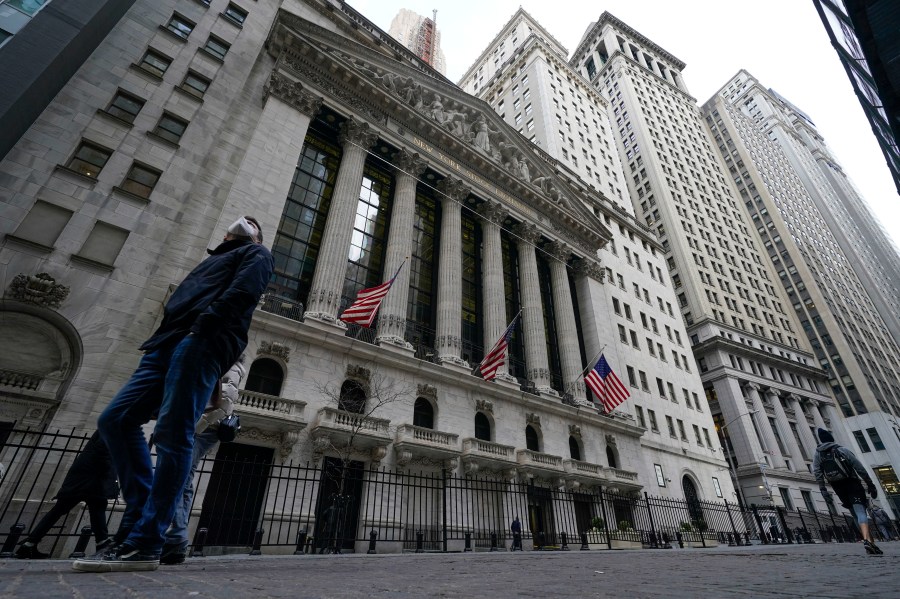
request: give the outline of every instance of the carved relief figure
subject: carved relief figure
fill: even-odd
[[[429,108],[429,113],[432,119],[442,125],[444,125],[450,118],[448,114],[444,109],[440,96],[439,97],[436,93],[432,102]]]
[[[530,181],[530,172],[528,164],[521,152],[519,152],[516,157],[517,161],[517,168],[519,176],[525,181]]]
[[[483,115],[479,115],[478,119],[473,126],[474,134],[475,132],[474,144],[481,149],[490,155],[491,153],[491,148],[490,135],[492,132],[489,125]]]

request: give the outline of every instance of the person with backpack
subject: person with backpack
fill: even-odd
[[[826,502],[833,506],[832,494],[828,490],[827,485],[831,486],[843,506],[855,515],[861,532],[866,553],[872,555],[879,555],[883,553],[875,544],[872,538],[867,510],[868,499],[866,495],[866,490],[873,499],[877,497],[877,488],[863,465],[850,450],[836,443],[831,433],[823,428],[817,428],[816,437],[819,443],[813,461],[813,473],[820,486],[821,493]],[[865,481],[866,488],[862,487]]]

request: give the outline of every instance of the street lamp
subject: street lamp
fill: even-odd
[[[736,489],[741,503],[744,508],[746,508],[747,504],[738,478],[734,462],[725,455],[733,480]],[[727,449],[727,445],[725,441],[725,434],[724,430],[729,425],[740,418],[759,412],[756,409],[738,414],[720,427],[720,430],[722,437],[723,450]]]

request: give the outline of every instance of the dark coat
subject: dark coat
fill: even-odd
[[[118,495],[118,487],[109,452],[106,445],[100,436],[99,432],[95,432],[90,438],[80,453],[75,459],[65,477],[56,497],[61,498],[71,498],[82,500],[97,498],[106,499],[115,499]]]
[[[240,356],[247,344],[247,334],[253,314],[261,295],[265,290],[273,271],[273,258],[268,249],[249,240],[233,239],[222,243],[213,250],[208,250],[210,256],[190,272],[169,299],[165,307],[163,320],[159,329],[139,348],[146,351],[165,349],[175,346],[191,332],[214,341],[221,372],[225,372]]]

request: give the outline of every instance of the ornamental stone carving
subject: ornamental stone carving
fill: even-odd
[[[371,371],[368,369],[362,366],[352,364],[348,364],[346,368],[346,377],[366,384],[369,384],[371,380]]]
[[[571,248],[563,242],[559,241],[553,241],[547,244],[545,248],[551,256],[565,263],[568,262],[572,252]]]
[[[275,71],[265,85],[263,91],[263,103],[271,95],[275,96],[300,112],[314,118],[320,109],[324,101],[322,97],[305,90],[300,82],[291,80],[281,73]]]
[[[513,232],[520,240],[532,245],[536,243],[542,234],[535,225],[528,223],[518,223],[513,228]]]
[[[540,416],[533,413],[526,413],[526,423],[530,425],[534,425],[540,427],[541,423],[541,419]]]
[[[452,176],[447,176],[437,184],[438,190],[453,200],[460,201],[464,201],[471,193],[471,188],[460,179]]]
[[[434,385],[419,383],[417,386],[417,396],[434,400],[436,403],[437,399],[437,389]]]
[[[482,412],[490,413],[493,414],[493,404],[490,400],[482,399],[476,399],[475,402],[476,410]]]
[[[575,262],[575,268],[576,272],[583,276],[586,276],[601,283],[605,282],[606,269],[596,262],[588,259],[580,259]]]
[[[55,279],[47,273],[39,273],[35,275],[18,274],[13,278],[7,290],[6,297],[11,299],[33,304],[43,307],[57,309],[67,297],[70,291],[69,287],[56,283]]]
[[[509,215],[509,211],[500,203],[493,200],[487,200],[478,205],[477,210],[479,214],[480,214],[489,221],[495,224],[501,225]]]
[[[616,447],[616,439],[613,435],[609,434],[608,433],[605,437],[606,443],[611,446]]]
[[[400,171],[416,177],[420,176],[427,169],[428,163],[417,153],[411,153],[405,150],[401,150],[393,155],[392,159],[394,164]]]
[[[568,428],[569,428],[569,435],[580,438],[582,434],[580,425],[574,424],[570,424]]]
[[[341,123],[338,138],[339,143],[343,146],[349,144],[356,145],[366,150],[376,143],[378,137],[377,133],[371,130],[368,123],[358,121],[353,118],[351,118]]]
[[[258,350],[258,354],[263,355],[270,355],[279,358],[286,363],[289,362],[290,356],[291,348],[281,343],[265,341],[261,341]]]

